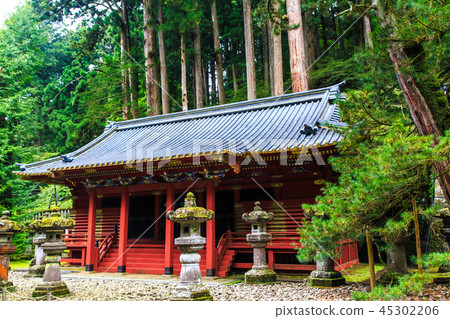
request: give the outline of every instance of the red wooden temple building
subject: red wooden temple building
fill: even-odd
[[[71,188],[73,196],[72,218],[76,219],[76,227],[65,236],[71,255],[65,262],[85,266],[87,271],[163,274],[176,274],[180,272],[179,252],[174,245],[174,240],[179,234],[178,226],[164,218],[165,211],[181,206],[187,191],[193,191],[199,205],[215,211],[215,218],[207,222],[202,231],[207,240],[206,248],[201,251],[201,268],[203,275],[225,277],[229,272],[250,269],[252,264],[252,249],[245,240],[245,235],[250,232],[249,225],[243,222],[241,215],[252,210],[255,201],[260,201],[263,209],[274,213],[274,219],[267,226],[274,239],[267,246],[269,267],[279,272],[306,271],[315,270],[315,263],[300,264],[296,258],[299,236],[296,229],[307,220],[301,208],[302,203],[313,203],[325,181],[332,181],[334,176],[327,158],[338,153],[334,145],[341,137],[332,127],[342,127],[336,102],[339,98],[339,85],[305,92],[120,122],[111,122],[99,137],[72,153],[32,164],[21,165],[18,174],[24,179],[53,184],[62,184]],[[345,242],[342,255],[336,264],[338,270],[358,262],[357,243]]]

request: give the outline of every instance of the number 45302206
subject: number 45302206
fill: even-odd
[[[409,306],[383,306],[379,309],[379,313],[390,316],[391,315],[407,315],[411,316],[418,315],[416,316],[431,315],[438,315],[439,311],[438,306],[411,306],[407,305]]]

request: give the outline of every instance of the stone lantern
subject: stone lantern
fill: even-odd
[[[253,211],[249,213],[243,213],[242,218],[251,224],[251,234],[247,234],[246,238],[253,248],[253,256],[254,264],[251,270],[245,273],[245,282],[248,284],[277,282],[277,274],[267,266],[266,257],[266,245],[272,238],[271,234],[267,233],[265,224],[273,219],[273,213],[263,211],[260,206],[260,202],[255,202],[255,206]]]
[[[182,265],[179,284],[175,289],[172,300],[192,300],[196,301],[213,299],[208,289],[202,285],[202,278],[199,265],[201,258],[198,252],[203,248],[206,243],[206,239],[200,235],[201,223],[214,218],[214,212],[201,207],[197,207],[194,194],[190,192],[185,199],[185,206],[173,211],[166,212],[166,218],[171,221],[176,222],[180,224],[180,237],[175,239],[175,243],[181,252],[180,261]]]
[[[21,232],[25,229],[23,225],[19,225],[15,222],[10,220],[9,216],[11,212],[7,211],[3,211],[2,215],[0,218],[0,289],[5,287],[11,289],[13,285],[12,283],[8,281],[9,264],[10,260],[10,255],[15,252],[16,246],[12,244],[13,236],[15,232]]]
[[[35,252],[34,257],[30,265],[31,266],[28,272],[28,275],[34,277],[43,277],[45,270],[45,261],[46,255],[43,250],[42,246],[45,242],[46,238],[46,235],[44,231],[40,231],[35,233],[35,235],[32,241],[35,246]]]
[[[43,281],[34,288],[32,294],[33,297],[37,297],[45,295],[49,292],[55,296],[62,296],[70,294],[70,292],[65,282],[61,280],[61,273],[60,266],[61,256],[63,252],[67,247],[63,240],[63,234],[66,229],[73,228],[75,223],[74,220],[62,218],[58,211],[54,211],[50,215],[35,221],[30,224],[30,229],[34,230],[37,232],[45,232],[46,237],[45,242],[41,247],[46,255],[45,260],[46,263]]]

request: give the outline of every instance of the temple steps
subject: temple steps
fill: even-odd
[[[216,275],[219,277],[227,277],[230,271],[235,258],[236,252],[235,250],[228,249],[225,253],[220,264],[218,266]]]
[[[134,246],[128,250],[126,254],[126,272],[136,274],[164,274],[165,264],[165,253],[164,248],[154,247],[134,247]],[[97,269],[98,272],[109,272],[113,273],[117,272],[118,260],[119,254],[117,245],[112,247],[102,261]],[[175,250],[173,256],[174,263],[173,270],[175,275],[179,275],[181,269],[181,265],[179,261],[180,251]],[[200,267],[204,277],[206,274],[206,249],[202,249],[199,253],[201,256]]]

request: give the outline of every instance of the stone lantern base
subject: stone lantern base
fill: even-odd
[[[41,278],[44,276],[45,268],[45,264],[43,265],[35,265],[29,268],[28,271],[28,277],[36,277]]]
[[[1,279],[0,280],[0,290],[3,290],[1,289],[6,288],[6,290],[10,292],[14,292],[15,290],[15,288],[12,282],[10,281],[5,281]]]
[[[311,272],[310,276],[308,279],[309,285],[313,286],[334,287],[345,285],[345,279],[339,271],[334,271],[334,260],[329,257],[325,257],[325,258],[316,262],[317,270]]]
[[[312,271],[308,280],[308,282],[310,286],[335,287],[343,285],[345,285],[345,279],[340,272],[336,271]]]
[[[175,301],[212,301],[213,299],[210,293],[208,288],[202,285],[187,285],[179,284],[175,289],[173,294],[170,300]]]
[[[267,269],[252,269],[246,272],[245,275],[245,283],[248,284],[257,284],[272,283],[277,281],[277,275],[274,271],[269,268],[265,268]]]
[[[63,281],[59,281],[55,282],[43,282],[38,285],[34,288],[32,293],[32,297],[38,297],[45,296],[49,293],[50,293],[54,296],[63,296],[70,295],[70,292],[65,282]]]

